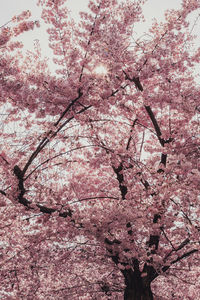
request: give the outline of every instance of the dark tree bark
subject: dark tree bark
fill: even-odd
[[[126,287],[124,293],[124,300],[153,300],[153,295],[151,289],[150,282],[144,278],[140,276],[138,277],[131,269],[127,274],[125,281]]]
[[[131,269],[122,271],[123,274],[125,279],[125,283],[126,287],[124,293],[124,300],[153,300],[153,296],[150,285],[153,278],[155,278],[153,272],[152,274],[153,269],[149,268],[148,270],[145,270],[146,268],[142,269],[146,271],[148,272],[145,274],[144,272],[143,277],[139,269],[139,263],[136,259],[133,264],[134,266],[134,271]]]
[[[150,287],[146,288],[142,290],[139,290],[133,289],[130,287],[126,287],[124,295],[124,300],[153,300],[153,297]]]
[[[150,265],[145,263],[142,272],[139,267],[139,262],[137,259],[133,259],[131,264],[133,268],[127,269],[122,269],[120,270],[124,277],[125,285],[124,296],[124,300],[153,300],[153,295],[151,289],[151,283],[158,275],[158,274],[154,268],[154,267]],[[107,249],[111,256],[110,256],[112,260],[116,265],[119,263],[126,267],[128,266],[128,263],[122,262],[119,260],[119,256],[116,252],[114,256],[112,247],[117,244],[120,245],[121,243],[119,240],[115,239],[112,241],[106,238],[105,240],[106,246],[107,244]],[[128,233],[129,234],[133,233],[131,229],[130,231],[130,223],[127,223]]]

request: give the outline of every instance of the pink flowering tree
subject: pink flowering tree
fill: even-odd
[[[194,71],[196,65],[200,63],[200,49],[194,46],[189,16],[195,18],[200,12],[200,3],[196,0],[183,0],[181,10],[167,10],[164,23],[154,23],[147,34],[139,39],[134,39],[135,24],[143,21],[142,10],[144,0],[134,1],[101,0],[89,1],[89,12],[82,12],[79,25],[73,21],[67,8],[67,0],[39,0],[38,4],[42,9],[42,20],[48,25],[49,46],[52,50],[56,71],[52,74],[48,68],[48,60],[42,57],[39,43],[25,54],[17,37],[27,31],[39,26],[39,22],[29,21],[30,11],[15,17],[0,29],[0,107],[1,111],[0,188],[0,214],[1,218],[0,233],[0,276],[1,284],[0,299],[122,299],[126,300],[179,299],[189,300],[200,299],[199,211],[199,111],[200,87]]]

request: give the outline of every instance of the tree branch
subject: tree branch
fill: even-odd
[[[137,121],[137,119],[135,119],[132,125],[132,127],[130,131],[130,136],[127,143],[126,150],[128,150],[130,145],[131,139],[132,141],[132,136],[131,135],[134,127]]]
[[[122,172],[123,170],[123,166],[122,161],[119,166],[116,169],[113,165],[112,167],[114,171],[117,176],[117,179],[119,184],[119,188],[121,192],[122,199],[124,200],[126,195],[128,191],[128,190],[125,184],[124,183],[124,177]]]
[[[178,262],[194,253],[198,252],[200,250],[196,249],[194,249],[190,251],[185,253],[176,259],[171,262],[170,265],[166,266],[165,265],[162,269],[163,272],[165,272],[169,269],[171,265],[176,264],[174,263]]]

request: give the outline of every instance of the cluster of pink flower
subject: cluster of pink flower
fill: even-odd
[[[27,11],[23,11],[20,15],[16,16],[15,15],[12,19],[13,22],[19,22],[29,18],[31,15],[31,13],[28,9]]]
[[[22,33],[26,31],[32,30],[34,29],[34,25],[35,26],[39,27],[39,22],[37,21],[33,22],[35,21],[25,21],[21,23],[13,29],[15,37],[16,36],[17,36]]]
[[[0,46],[4,45],[5,44],[9,41],[11,34],[10,30],[7,28],[3,28],[0,34]]]
[[[199,109],[200,87],[193,72],[195,63],[200,61],[200,49],[193,50],[192,37],[186,17],[193,10],[200,7],[199,0],[183,0],[181,9],[167,12],[165,23],[154,22],[146,35],[135,40],[135,23],[143,20],[141,6],[144,0],[89,0],[90,12],[81,14],[80,24],[71,21],[69,10],[62,5],[68,0],[38,0],[42,7],[42,19],[48,25],[49,45],[52,50],[58,74],[49,72],[47,59],[42,59],[42,52],[36,40],[35,49],[10,53],[11,47],[20,48],[20,42],[14,44],[20,34],[39,26],[38,22],[31,22],[29,10],[14,18],[10,29],[1,29],[0,36],[0,101],[1,112],[0,117],[0,213],[1,223],[0,266],[1,296],[14,299],[135,299],[154,299],[153,293],[163,299],[200,299],[200,279],[199,258],[200,209],[199,204],[199,121],[197,114]]]

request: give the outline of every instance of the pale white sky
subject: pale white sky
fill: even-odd
[[[24,10],[31,10],[32,14],[35,19],[40,19],[40,9],[36,6],[37,0],[0,0],[0,8],[1,6],[0,15],[0,25],[5,23],[15,15],[19,13]],[[169,8],[179,8],[181,4],[181,0],[148,0],[144,7],[144,11],[147,23],[151,22],[151,19],[155,17],[159,19],[162,19],[165,10]],[[66,0],[66,4],[71,9],[72,15],[75,19],[79,19],[79,11],[87,9],[88,0]],[[125,2],[127,0],[120,0]],[[142,32],[142,27],[141,30]]]
[[[15,15],[20,14],[21,11],[26,10],[30,10],[32,13],[32,18],[35,20],[40,19],[40,8],[36,6],[37,0],[0,0],[0,26],[8,21]],[[142,34],[148,28],[148,24],[150,24],[153,17],[160,19],[158,20],[162,19],[164,12],[167,8],[176,8],[180,7],[181,0],[148,0],[147,4],[145,4],[144,9],[145,17],[147,21],[146,24],[140,24],[137,29],[138,35]],[[70,8],[72,16],[77,20],[79,19],[79,11],[87,9],[88,0],[66,0],[66,5]],[[32,32],[24,33],[24,42],[30,46],[33,42],[34,39],[40,39],[44,40],[44,35],[41,37],[37,35],[41,32],[41,29],[37,29]],[[127,1],[123,0],[121,1]]]
[[[1,9],[0,13],[1,19],[1,25],[4,21],[4,23],[10,18],[14,15],[18,14],[23,10],[28,10],[28,9],[32,11],[35,17],[39,16],[39,15],[40,10],[38,8],[36,4],[38,0],[0,0],[0,5]],[[180,7],[181,3],[181,0],[148,0],[146,4],[145,5],[145,14],[147,18],[157,17],[160,18],[162,17],[164,11],[168,8],[176,8]],[[71,9],[72,13],[75,17],[78,17],[79,10],[83,10],[87,9],[88,0],[66,0],[67,6]],[[120,0],[123,1],[127,1],[125,0]]]
[[[144,12],[146,23],[141,23],[134,27],[134,32],[138,32],[136,38],[140,37],[148,28],[151,23],[153,18],[157,18],[159,20],[163,20],[164,13],[166,9],[171,8],[178,9],[181,5],[182,0],[148,0],[144,7]],[[40,8],[36,6],[37,0],[0,0],[0,26],[7,22],[15,15],[19,14],[24,10],[30,10],[32,13],[32,20],[40,20]],[[41,28],[33,30],[23,34],[23,40],[25,49],[32,49],[33,45],[35,39],[39,39],[41,43],[41,48],[46,50],[44,54],[49,55],[48,41],[42,22],[41,24]],[[79,11],[87,9],[88,0],[66,0],[66,5],[70,8],[72,16],[77,20],[79,19]],[[192,32],[198,34],[200,31],[200,22],[196,25]],[[192,16],[191,20],[193,24],[196,16]],[[127,0],[120,0],[125,2]],[[200,46],[200,39],[199,44]]]

